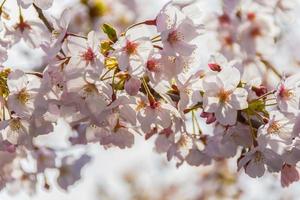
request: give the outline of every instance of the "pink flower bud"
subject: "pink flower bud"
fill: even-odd
[[[254,85],[251,89],[255,92],[258,97],[259,97],[267,93],[267,88],[264,86],[262,85],[258,87],[254,87]]]
[[[211,70],[214,71],[220,72],[222,70],[220,65],[219,65],[215,63],[209,63],[208,65]]]
[[[206,118],[206,124],[210,124],[216,121],[216,117],[215,117],[214,113],[212,113],[202,112],[200,116],[200,117],[205,118]]]

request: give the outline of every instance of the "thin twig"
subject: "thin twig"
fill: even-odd
[[[259,54],[257,54],[260,59],[260,61],[268,68],[266,69],[270,69],[278,78],[282,79],[282,74],[271,64],[268,60],[264,59],[262,55],[258,53]]]
[[[43,9],[41,9],[34,4],[33,5],[34,7],[37,12],[39,17],[43,22],[51,34],[53,32],[54,30],[54,29],[50,23],[45,16],[42,10]]]

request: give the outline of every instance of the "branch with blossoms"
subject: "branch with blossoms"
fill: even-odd
[[[113,25],[102,24],[102,33],[91,31],[86,36],[72,31],[71,23],[73,15],[70,9],[64,10],[59,19],[44,16],[43,10],[50,8],[53,2],[49,0],[38,0],[28,1],[18,0],[19,20],[15,25],[9,26],[8,19],[4,19],[3,35],[0,42],[1,61],[4,66],[7,58],[7,51],[20,41],[24,41],[30,48],[41,48],[45,53],[44,61],[47,66],[42,73],[34,72],[25,72],[19,69],[2,68],[0,75],[1,112],[0,133],[0,153],[6,161],[1,164],[1,188],[12,182],[24,183],[28,182],[35,187],[38,175],[43,175],[46,189],[50,188],[45,172],[47,168],[58,169],[60,173],[57,181],[60,187],[66,190],[80,178],[80,169],[92,159],[85,152],[79,159],[69,155],[62,157],[58,155],[60,150],[42,145],[38,142],[41,136],[47,137],[61,119],[78,134],[68,137],[72,146],[87,145],[91,143],[98,143],[105,148],[117,147],[121,149],[133,147],[135,137],[143,136],[146,140],[155,138],[155,147],[158,152],[167,154],[167,160],[176,160],[178,167],[184,163],[194,166],[209,165],[212,161],[235,157],[239,170],[244,168],[245,173],[254,178],[262,176],[266,170],[272,173],[280,173],[282,186],[287,186],[291,183],[299,180],[298,163],[300,159],[299,135],[300,73],[289,76],[280,72],[261,50],[262,44],[272,47],[277,36],[268,29],[272,24],[259,16],[267,13],[249,11],[238,1],[223,0],[223,14],[213,14],[207,22],[198,16],[200,12],[194,2],[183,4],[172,1],[165,5],[154,19],[134,24],[119,35]],[[203,66],[197,59],[198,53],[205,50],[200,42],[210,32],[214,32],[220,47]],[[38,14],[36,21],[29,21],[23,16],[22,10],[34,7]],[[34,171],[27,171],[22,163],[30,158],[36,161]],[[141,27],[151,30],[155,34],[148,36],[144,36],[136,30]],[[273,6],[254,2],[250,3],[268,8]],[[255,71],[249,71],[249,65],[255,65],[250,69]],[[21,172],[15,175],[14,170]]]

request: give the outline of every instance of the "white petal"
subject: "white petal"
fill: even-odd
[[[215,113],[215,114],[217,121],[223,125],[234,125],[236,123],[237,115],[237,111],[231,108],[231,106],[227,104],[224,105],[219,107]]]
[[[217,76],[221,81],[223,84],[224,90],[227,91],[233,91],[238,85],[240,81],[240,74],[239,70],[233,67],[227,67],[229,68],[224,68]]]
[[[34,0],[34,2],[39,8],[44,9],[48,9],[52,6],[53,0]]]
[[[245,89],[241,88],[236,88],[232,94],[230,98],[229,104],[235,109],[238,110],[242,110],[247,108],[248,106],[247,98],[248,94],[248,93]]]

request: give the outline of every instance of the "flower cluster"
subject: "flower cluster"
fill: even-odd
[[[85,154],[78,158],[71,156],[61,156],[57,149],[38,144],[39,138],[50,134],[59,120],[63,120],[77,135],[68,137],[72,146],[98,143],[105,148],[117,147],[121,149],[130,148],[134,143],[135,137],[142,135],[146,139],[155,138],[155,148],[160,153],[166,153],[168,160],[177,160],[177,167],[184,163],[194,166],[209,165],[212,161],[233,157],[237,159],[238,169],[244,168],[246,174],[252,177],[260,177],[267,171],[281,174],[281,184],[286,186],[299,179],[297,164],[300,159],[299,135],[300,131],[300,74],[289,75],[280,73],[259,49],[275,47],[274,40],[280,33],[271,30],[275,23],[263,17],[268,15],[259,9],[255,11],[242,7],[240,1],[224,1],[222,15],[214,14],[207,19],[201,18],[202,10],[193,3],[183,3],[172,1],[165,5],[154,19],[141,22],[133,25],[120,34],[109,24],[103,24],[102,29],[105,35],[91,30],[87,36],[71,31],[69,26],[72,22],[72,12],[68,9],[63,12],[59,19],[47,19],[42,10],[51,7],[52,0],[17,0],[20,9],[19,20],[11,26],[8,19],[4,19],[1,34],[1,61],[4,66],[7,58],[7,51],[20,41],[24,41],[30,48],[40,48],[45,52],[44,61],[47,65],[42,73],[10,69],[3,66],[0,74],[1,114],[0,131],[1,167],[1,188],[9,182],[30,185],[30,189],[34,189],[38,175],[44,174],[45,187],[49,188],[44,170],[50,168],[59,170],[58,184],[65,190],[80,178],[80,169],[92,159]],[[205,64],[199,62],[199,52],[206,50],[201,42],[210,31],[215,32],[221,45]],[[28,21],[22,14],[22,10],[33,8],[37,11],[39,18],[35,21]],[[266,8],[285,9],[283,4],[270,5],[263,0],[251,3]],[[35,160],[35,168],[28,170],[23,167],[24,160]],[[147,36],[136,31],[139,26],[151,30],[151,35]],[[84,1],[87,6],[91,2]]]

